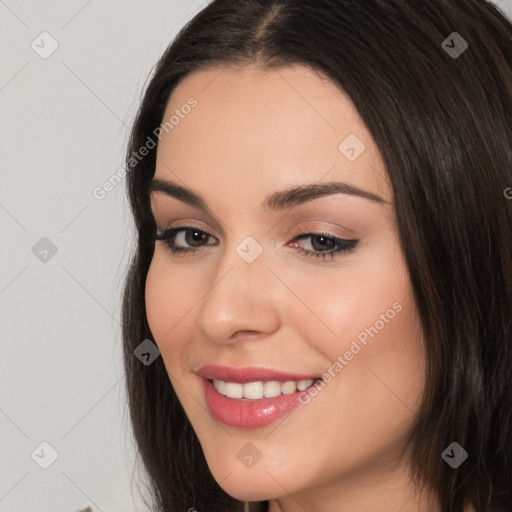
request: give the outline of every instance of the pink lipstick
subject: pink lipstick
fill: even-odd
[[[207,406],[212,415],[219,421],[227,425],[242,428],[258,428],[266,426],[282,418],[298,407],[301,403],[298,398],[300,392],[320,378],[315,375],[289,373],[262,368],[220,366],[216,365],[208,365],[200,368],[196,373],[201,377]],[[242,388],[245,396],[248,388],[259,397],[254,399],[242,397]],[[267,394],[271,397],[262,396],[262,390]],[[227,392],[237,398],[226,396]]]

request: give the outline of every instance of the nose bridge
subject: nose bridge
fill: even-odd
[[[209,289],[200,304],[197,319],[198,326],[203,333],[216,343],[227,343],[237,331],[250,331],[267,332],[275,330],[278,324],[278,314],[276,305],[272,298],[271,282],[273,275],[267,267],[267,259],[262,243],[258,242],[254,236],[247,236],[240,242],[230,244],[220,256],[211,280]]]

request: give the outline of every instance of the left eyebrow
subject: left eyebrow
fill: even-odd
[[[288,209],[303,203],[325,196],[339,193],[356,196],[381,204],[391,204],[390,202],[373,193],[343,182],[329,182],[331,183],[311,184],[294,187],[273,193],[265,199],[262,205],[263,209],[274,211]],[[159,191],[206,212],[211,212],[206,202],[199,194],[187,188],[170,181],[154,178],[150,184],[150,194]]]
[[[391,204],[390,202],[373,193],[343,182],[330,182],[328,183],[320,183],[294,187],[271,194],[265,201],[263,205],[264,209],[277,210],[291,208],[295,206],[324,196],[336,194],[344,194],[356,196],[381,204]]]

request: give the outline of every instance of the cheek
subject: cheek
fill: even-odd
[[[179,335],[191,320],[193,308],[200,296],[200,291],[194,289],[197,285],[196,280],[170,265],[160,248],[156,248],[155,253],[147,274],[145,289],[146,314],[149,326],[156,342],[165,359],[165,353],[171,351],[179,349],[179,340],[184,338]]]
[[[324,372],[329,372],[330,380],[329,389],[345,403],[344,418],[351,417],[353,425],[371,422],[377,410],[381,411],[381,417],[394,423],[388,411],[398,417],[407,416],[418,406],[425,381],[425,355],[420,321],[416,310],[406,265],[396,243],[380,244],[381,249],[366,253],[360,258],[352,258],[345,268],[334,268],[332,273],[320,275],[304,274],[297,278],[290,273],[287,277],[292,289],[304,302],[304,306],[294,301],[288,305],[287,318],[315,350],[322,353],[325,363]],[[368,405],[361,409],[359,400]],[[349,397],[359,397],[356,401]]]
[[[146,280],[145,293],[146,315],[152,333],[157,343],[161,340],[165,332],[167,324],[167,329],[172,325],[169,321],[167,312],[172,311],[173,301],[168,286],[169,280],[161,270],[156,257],[154,257],[148,271]]]
[[[348,257],[338,266],[324,269],[320,272],[287,273],[283,278],[303,304],[295,300],[287,304],[287,316],[293,320],[295,326],[299,326],[304,338],[316,344],[317,348],[332,360],[349,349],[353,340],[357,340],[362,347],[368,346],[371,339],[394,339],[396,344],[405,337],[405,342],[413,336],[417,337],[418,322],[414,315],[415,311],[407,268],[396,239],[392,234],[384,234],[380,241]]]

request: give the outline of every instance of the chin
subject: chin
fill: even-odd
[[[240,501],[263,501],[275,498],[278,494],[278,492],[283,493],[283,489],[275,484],[272,489],[268,489],[264,486],[266,485],[260,486],[251,479],[247,478],[230,482],[218,482],[220,487],[230,496]],[[279,492],[276,487],[279,487]]]
[[[217,483],[227,494],[236,499],[242,501],[263,501],[273,499],[286,493],[282,486],[268,473],[262,464],[258,471],[254,468],[226,468],[223,466],[217,470],[213,469],[212,474]],[[287,492],[291,491],[285,485]]]

